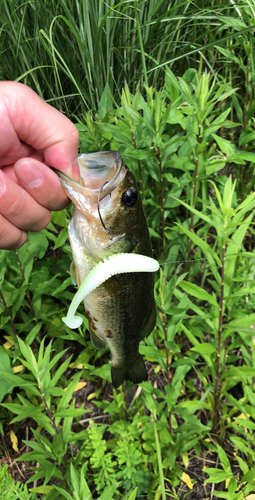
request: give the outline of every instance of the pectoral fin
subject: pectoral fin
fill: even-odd
[[[90,330],[90,338],[93,345],[95,347],[98,349],[102,349],[106,347],[106,343],[102,340],[98,338],[95,334],[95,333]]]
[[[76,268],[74,262],[75,261],[72,261],[70,267],[70,273],[73,285],[77,285],[77,279]]]

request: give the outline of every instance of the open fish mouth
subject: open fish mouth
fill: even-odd
[[[123,163],[121,155],[116,151],[107,151],[88,154],[82,154],[77,160],[80,172],[80,182],[75,181],[62,172],[51,167],[54,172],[59,176],[62,181],[63,186],[68,186],[68,192],[73,191],[80,192],[89,199],[95,201],[100,191],[99,201],[100,201],[112,192],[117,187],[124,177],[126,172]]]
[[[79,182],[75,181],[62,172],[53,168],[53,170],[59,177],[64,191],[69,198],[73,201],[75,208],[73,214],[78,233],[82,242],[93,256],[99,258],[98,247],[106,246],[114,242],[119,239],[124,235],[123,231],[113,239],[113,234],[114,228],[110,225],[105,225],[105,220],[115,210],[119,197],[119,188],[127,173],[127,168],[123,163],[121,155],[116,151],[107,151],[88,154],[83,154],[76,160],[78,164],[80,173],[80,178]],[[86,217],[84,221],[80,220],[81,214]],[[87,227],[84,233],[84,223]],[[73,230],[70,226],[69,233]]]

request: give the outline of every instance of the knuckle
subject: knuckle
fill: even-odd
[[[48,209],[44,209],[44,212],[42,217],[36,221],[33,221],[33,222],[30,226],[29,230],[36,232],[36,231],[40,231],[46,227],[49,223],[51,219],[51,213]]]
[[[78,145],[79,139],[79,134],[78,130],[75,125],[71,122],[70,123],[70,134],[72,137],[75,143],[76,141],[77,143]]]
[[[16,226],[14,226],[4,219],[4,217],[1,217],[0,226],[0,248],[2,249],[11,250],[16,249],[23,245],[25,242],[27,238],[27,233],[24,231],[19,230]]]
[[[19,215],[22,211],[23,207],[23,203],[21,198],[17,196],[16,200],[12,201],[14,202],[10,204],[6,207],[6,205],[4,209],[5,215],[5,217],[9,219],[15,223],[15,219],[18,218]]]

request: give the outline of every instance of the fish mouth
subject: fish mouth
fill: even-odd
[[[58,176],[62,180],[62,184],[68,186],[71,190],[79,192],[91,199],[100,193],[99,199],[100,201],[112,192],[119,184],[124,177],[125,173],[125,169],[121,155],[116,151],[107,151],[88,154],[82,154],[77,160],[80,172],[80,182],[75,181],[62,172],[52,167],[50,167]]]

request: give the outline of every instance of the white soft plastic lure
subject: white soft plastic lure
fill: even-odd
[[[138,272],[156,272],[159,268],[159,263],[154,259],[145,255],[123,253],[121,254],[116,254],[109,257],[98,263],[89,273],[81,284],[81,285],[74,297],[69,308],[67,316],[62,318],[63,321],[69,328],[74,329],[80,327],[83,321],[80,316],[75,316],[75,313],[79,305],[87,295],[112,276],[123,273]]]

